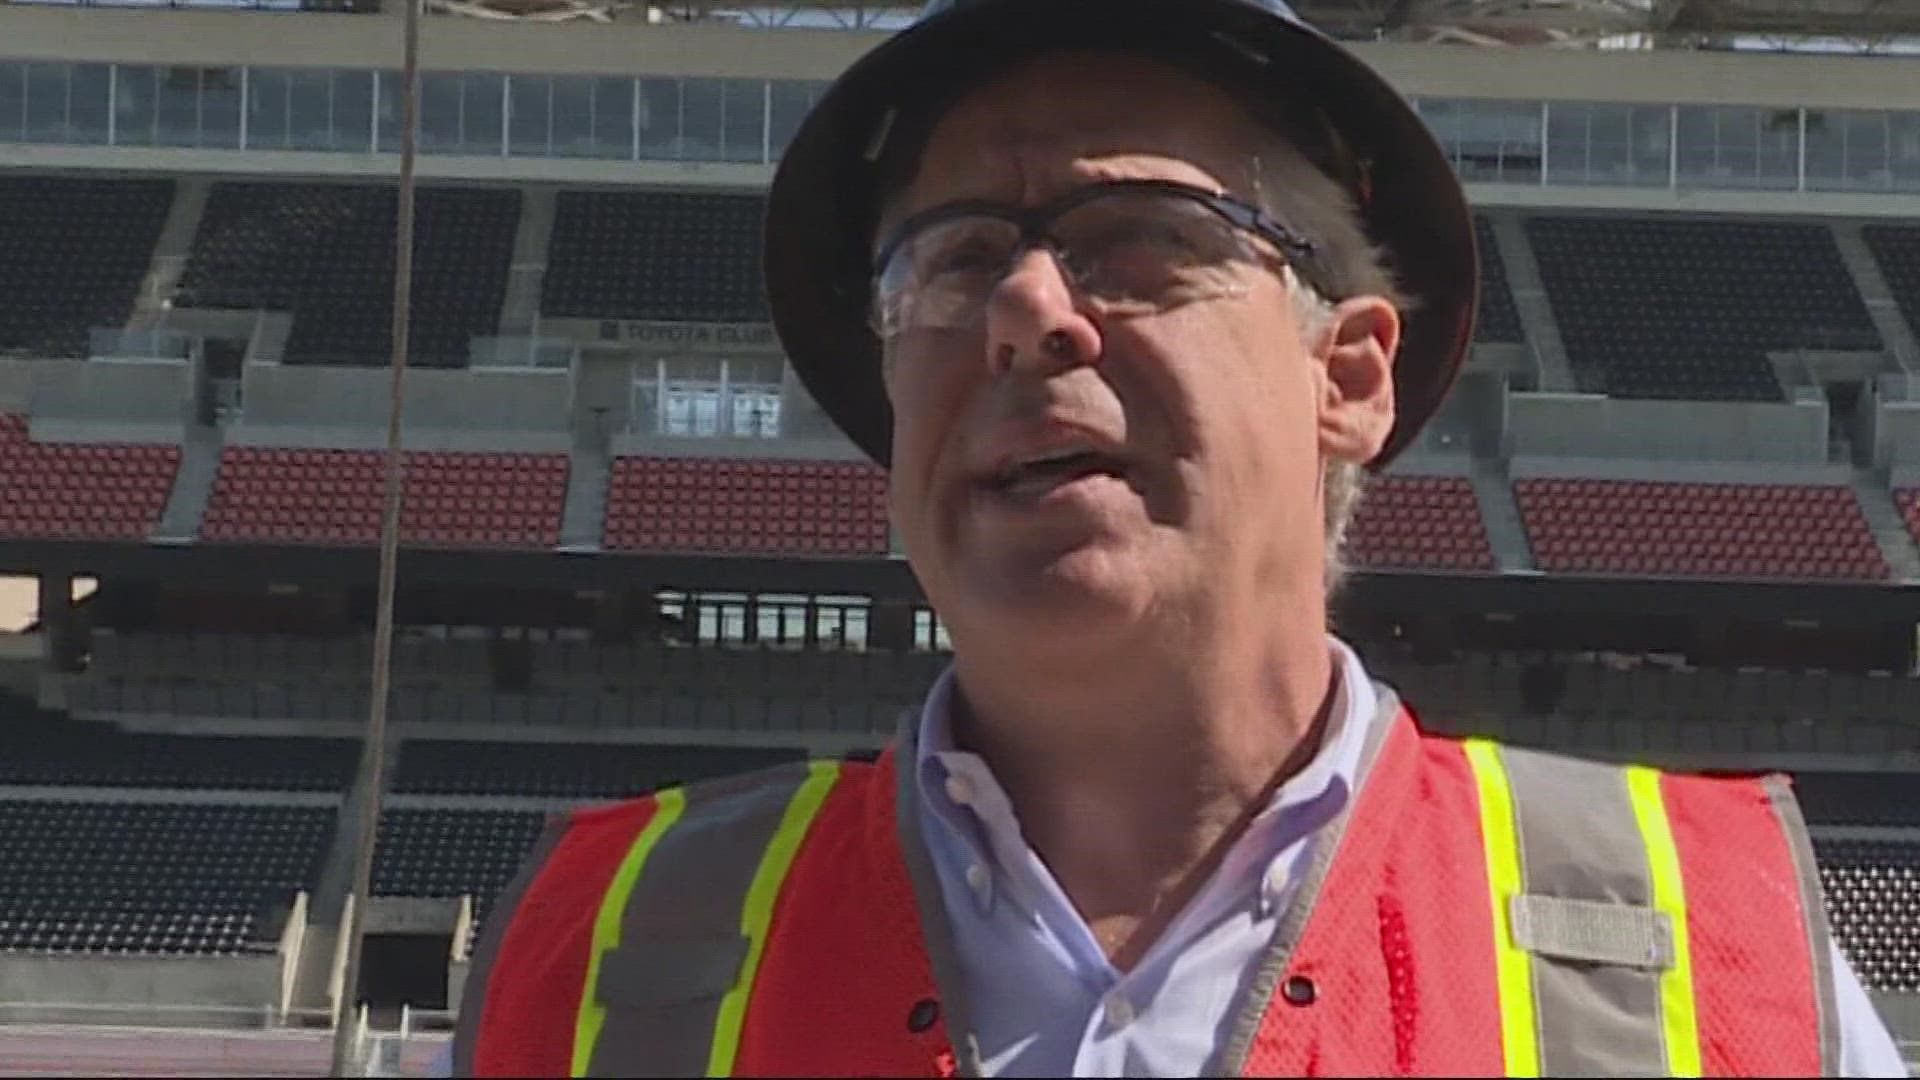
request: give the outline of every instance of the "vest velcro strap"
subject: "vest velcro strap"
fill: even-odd
[[[1671,918],[1667,914],[1641,905],[1603,902],[1524,893],[1511,898],[1511,925],[1515,945],[1536,955],[1571,961],[1665,971],[1674,964]]]
[[[643,939],[612,950],[603,957],[598,980],[598,997],[604,1004],[628,1007],[644,1007],[680,1003],[721,997],[737,984],[751,942],[743,935],[719,938],[709,937],[673,940]]]

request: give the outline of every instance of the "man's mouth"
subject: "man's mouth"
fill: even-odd
[[[1024,501],[1034,499],[1087,477],[1105,475],[1124,480],[1127,472],[1125,464],[1118,459],[1088,447],[1065,447],[1038,454],[1015,461],[990,478],[987,486],[996,493],[1012,499]]]

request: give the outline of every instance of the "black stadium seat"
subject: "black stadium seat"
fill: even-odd
[[[1912,842],[1817,840],[1816,852],[1835,936],[1866,987],[1881,991],[1920,992],[1920,845]]]
[[[372,883],[373,895],[424,897],[474,897],[476,931],[500,889],[511,879],[543,830],[549,816],[539,811],[395,808],[383,814],[379,827]]]
[[[1653,220],[1598,216],[1529,218],[1526,226],[1580,391],[1639,398],[1778,401],[1784,396],[1766,353],[1807,348],[1827,350],[1879,350],[1882,345],[1827,226],[1742,221]]]
[[[757,195],[622,191],[572,192],[558,195],[542,305],[543,314],[556,317],[611,318],[706,322],[758,322],[767,318],[759,268],[764,197]]]
[[[0,297],[0,355],[11,353],[44,357],[85,357],[90,329],[120,327],[127,321],[173,200],[174,184],[171,180],[107,180],[57,176],[0,177]]]
[[[730,747],[410,740],[403,744],[394,786],[395,792],[446,795],[498,794],[574,798],[616,798],[641,794],[665,786],[748,772],[804,757],[799,750]]]
[[[0,800],[0,950],[21,951],[227,954],[259,945],[263,921],[301,889],[312,890],[336,821],[334,808],[184,803],[170,804]]]
[[[385,365],[390,354],[396,200],[392,187],[363,185],[224,182],[214,184],[175,301],[181,307],[286,311],[294,318],[284,357],[289,363]],[[472,338],[496,334],[519,220],[521,193],[507,189],[423,188],[418,193],[409,362],[430,367],[464,367]]]

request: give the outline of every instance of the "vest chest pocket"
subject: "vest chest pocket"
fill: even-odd
[[[1660,972],[1674,965],[1672,919],[1665,913],[1640,905],[1563,898],[1549,895],[1519,894],[1511,902],[1512,932],[1516,946],[1540,957],[1585,964],[1615,966]]]
[[[635,942],[615,949],[604,955],[596,992],[601,1003],[611,1008],[642,1009],[719,998],[735,987],[741,976],[750,942],[743,934],[727,937],[704,937]]]

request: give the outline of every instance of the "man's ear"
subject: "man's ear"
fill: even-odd
[[[1347,299],[1334,306],[1328,323],[1319,338],[1314,358],[1321,364],[1321,396],[1319,414],[1319,436],[1322,453],[1326,458],[1364,463],[1373,459],[1384,446],[1394,426],[1396,409],[1393,367],[1400,342],[1401,322],[1397,309],[1384,297],[1369,295]]]

